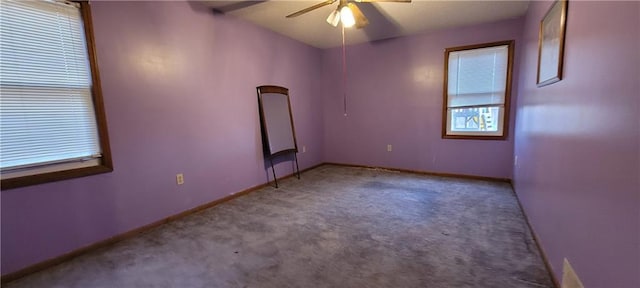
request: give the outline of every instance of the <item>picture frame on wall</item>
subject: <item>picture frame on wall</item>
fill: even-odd
[[[541,21],[540,25],[539,36],[537,80],[537,86],[542,87],[560,81],[562,76],[564,48],[566,24],[568,0],[557,0],[551,6]]]

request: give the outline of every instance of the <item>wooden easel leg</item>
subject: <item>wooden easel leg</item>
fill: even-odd
[[[271,165],[274,179],[275,184],[275,188],[278,188],[277,178],[275,173],[275,169],[273,163],[272,158],[269,159]]]
[[[297,178],[300,179],[300,172],[298,163],[297,154],[298,153],[294,153],[294,155],[296,166],[297,174]]]

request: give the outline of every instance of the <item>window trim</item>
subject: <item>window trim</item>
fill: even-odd
[[[444,55],[444,70],[443,93],[442,128],[442,139],[457,139],[480,140],[506,140],[509,135],[509,121],[511,112],[510,108],[513,69],[514,63],[514,52],[515,40],[505,40],[507,41],[502,41],[478,44],[446,48]],[[477,135],[451,135],[447,134],[448,102],[448,65],[450,52],[486,48],[507,45],[508,47],[508,58],[505,95],[503,126],[503,132],[501,136]]]
[[[96,52],[93,27],[90,4],[86,1],[73,1],[80,4],[80,11],[82,18],[92,80],[92,95],[96,118],[96,122],[101,150],[100,164],[95,166],[50,172],[26,176],[4,179],[1,180],[0,187],[4,190],[38,184],[75,178],[104,173],[113,172],[113,167],[107,127],[107,122],[103,99]]]

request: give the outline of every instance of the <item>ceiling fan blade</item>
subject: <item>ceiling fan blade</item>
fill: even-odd
[[[369,24],[368,20],[357,6],[353,3],[348,3],[347,5],[351,10],[355,20],[355,27],[359,29],[364,27]]]
[[[391,2],[406,3],[410,3],[413,1],[411,0],[354,0],[357,2]]]
[[[206,2],[206,5],[211,7],[217,13],[222,13],[222,14],[231,12],[265,2],[267,0],[253,0],[251,1],[210,1]]]
[[[325,1],[312,6],[293,13],[289,15],[286,16],[286,18],[291,18],[296,17],[311,11],[322,7],[328,5],[333,4],[333,3],[338,0],[327,0]]]

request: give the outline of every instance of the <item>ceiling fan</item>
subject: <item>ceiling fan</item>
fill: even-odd
[[[366,26],[369,22],[368,20],[356,5],[355,3],[347,0],[339,0],[338,6],[327,18],[328,23],[335,27],[342,21],[343,27],[351,27],[355,25],[358,29]],[[325,1],[285,16],[288,18],[296,17],[311,11],[337,2],[338,0],[327,0]],[[412,0],[355,0],[355,2],[389,2],[410,3]]]

